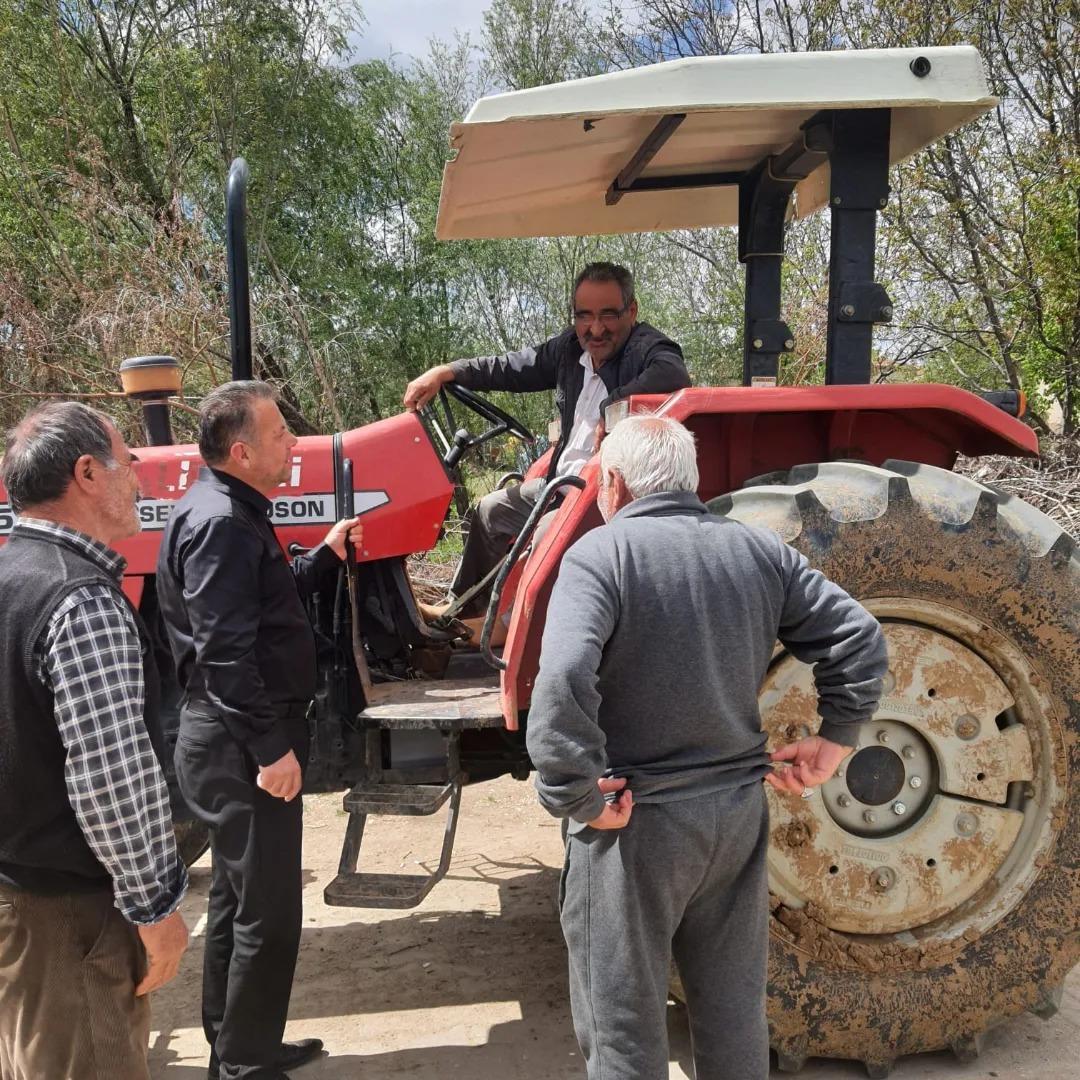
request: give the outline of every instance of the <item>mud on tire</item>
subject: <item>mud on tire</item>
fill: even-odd
[[[882,468],[846,462],[801,466],[712,501],[712,511],[744,522],[771,527],[881,618],[889,635],[928,635],[987,671],[1010,701],[987,736],[1006,734],[1016,753],[997,793],[981,801],[978,790],[966,792],[972,812],[1019,823],[1009,853],[983,867],[985,879],[976,892],[943,913],[927,906],[928,922],[893,899],[892,930],[873,933],[873,892],[875,864],[861,865],[858,851],[875,847],[897,863],[897,885],[904,886],[904,833],[862,836],[818,872],[870,883],[868,894],[821,892],[822,902],[772,894],[768,1008],[771,1040],[782,1070],[796,1071],[809,1056],[862,1060],[872,1076],[886,1076],[894,1059],[906,1054],[950,1048],[964,1061],[976,1056],[982,1031],[1027,1009],[1047,1017],[1055,1011],[1064,978],[1080,957],[1080,564],[1071,538],[1034,508],[949,471],[890,460]],[[792,854],[778,847],[777,820],[788,830],[779,840],[813,849],[829,793],[821,790],[815,817],[774,799],[770,874]],[[925,681],[910,690],[917,707],[906,720],[915,734],[949,708],[947,686],[935,701]],[[945,788],[924,798],[925,813],[952,797]],[[773,739],[793,734],[776,730],[763,697],[763,720]],[[948,850],[923,862],[931,874]],[[805,726],[813,731],[818,719],[804,706]],[[808,877],[807,892],[830,888]],[[952,767],[947,761],[937,779],[944,783]],[[855,897],[845,913],[844,895]],[[977,720],[993,726],[994,715]]]

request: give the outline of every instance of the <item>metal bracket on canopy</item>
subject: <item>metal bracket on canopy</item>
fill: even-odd
[[[676,113],[663,116],[624,168],[619,173],[608,189],[605,198],[606,205],[611,206],[617,204],[626,192],[640,189],[636,185],[641,174],[659,150],[663,146],[686,117],[686,113]]]

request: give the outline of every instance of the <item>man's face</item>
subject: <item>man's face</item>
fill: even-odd
[[[101,487],[101,497],[98,508],[104,529],[110,540],[118,540],[135,535],[141,530],[137,508],[139,485],[135,467],[137,459],[131,452],[116,429],[110,428],[111,449],[113,464],[106,466],[102,462]]]
[[[636,300],[624,306],[622,292],[618,284],[612,281],[599,282],[585,281],[578,288],[574,297],[574,326],[581,348],[590,354],[597,368],[617,354],[626,342],[635,323],[638,310]]]
[[[246,452],[247,472],[246,480],[251,486],[264,493],[268,493],[289,479],[291,466],[291,453],[298,440],[290,431],[276,403],[268,399],[258,398],[253,402],[250,441],[242,440]]]

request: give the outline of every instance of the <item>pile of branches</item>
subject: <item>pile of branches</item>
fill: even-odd
[[[1023,499],[1050,517],[1080,543],[1080,437],[1042,437],[1040,459],[993,456],[959,459],[955,468],[978,482]]]

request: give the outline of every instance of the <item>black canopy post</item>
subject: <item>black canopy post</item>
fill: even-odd
[[[229,172],[226,191],[226,240],[229,300],[232,380],[247,380],[252,378],[251,333],[248,258],[246,231],[246,195],[248,168],[244,158],[237,158],[232,162]]]
[[[798,139],[782,153],[766,158],[744,176],[739,185],[739,259],[746,266],[744,308],[743,385],[776,385],[780,355],[795,348],[793,335],[781,316],[781,288],[785,225],[791,195],[798,183],[824,162],[830,147],[828,123],[820,116],[815,116],[803,126]]]
[[[877,213],[887,205],[891,109],[883,109],[837,110],[832,113],[831,181],[830,186],[831,238],[825,382],[829,384],[864,384],[870,382],[873,324],[891,320],[893,308],[885,289],[874,281]]]

